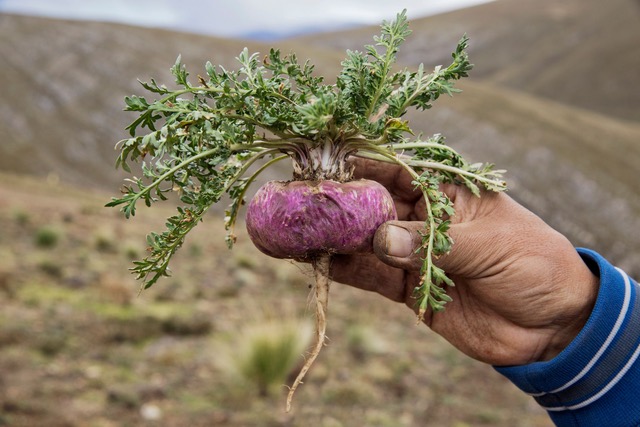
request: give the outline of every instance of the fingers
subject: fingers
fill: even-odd
[[[378,293],[396,302],[406,302],[405,277],[405,272],[402,270],[383,263],[373,254],[358,254],[356,255],[333,255],[330,270],[331,279],[337,282],[353,286],[361,289]]]

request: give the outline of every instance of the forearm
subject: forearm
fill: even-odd
[[[587,250],[578,250],[593,273],[600,277],[600,288],[595,306],[584,328],[567,348],[550,361],[533,363],[527,365],[495,368],[521,389],[534,397],[539,404],[548,411],[554,422],[560,426],[631,426],[640,424],[640,365],[640,287],[623,272],[615,268],[599,255]]]

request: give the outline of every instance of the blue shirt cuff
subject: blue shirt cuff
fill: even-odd
[[[640,294],[638,286],[627,274],[613,266],[597,253],[586,249],[578,249],[579,254],[594,274],[600,277],[600,287],[594,309],[583,329],[567,348],[550,361],[532,363],[527,365],[495,367],[498,372],[505,376],[523,391],[533,396],[540,405],[547,410],[556,424],[569,426],[580,425],[634,426],[640,424],[640,363],[638,359],[640,352]]]

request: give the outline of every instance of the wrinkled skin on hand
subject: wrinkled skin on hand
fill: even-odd
[[[551,359],[566,347],[584,325],[594,305],[598,288],[598,278],[591,273],[568,240],[504,193],[483,192],[480,198],[473,196],[464,186],[444,185],[442,189],[454,203],[455,211],[450,232],[454,242],[452,251],[434,261],[455,281],[455,287],[446,288],[453,301],[446,304],[444,311],[436,313],[427,312],[424,323],[466,354],[478,360],[495,365],[515,365]],[[414,190],[410,176],[399,167],[377,162],[357,159],[356,164],[356,177],[376,180],[387,188],[395,201],[399,220],[385,223],[378,229],[374,243],[375,254],[335,255],[330,273],[335,281],[378,293],[390,299],[416,308],[412,293],[419,280],[420,256],[413,251],[420,243],[419,230],[424,228],[425,205],[420,192]]]

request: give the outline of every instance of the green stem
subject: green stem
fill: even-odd
[[[386,84],[388,77],[390,66],[393,62],[395,55],[395,50],[391,47],[395,46],[395,40],[393,39],[389,42],[389,46],[385,52],[384,65],[382,70],[382,74],[380,82],[377,88],[373,98],[366,112],[365,116],[368,120],[373,113],[377,105],[383,90],[387,85]],[[397,34],[391,34],[391,36],[395,38]]]
[[[441,164],[442,163],[414,160],[409,159],[405,162],[397,158],[396,155],[389,153],[383,150],[379,150],[377,146],[373,147],[368,146],[365,148],[371,152],[360,151],[355,155],[359,157],[399,164],[401,163],[406,164],[409,169],[413,166],[444,171],[468,177],[478,181],[489,185],[493,187],[497,187],[501,189],[506,189],[506,183],[503,181],[484,177],[484,176],[455,167]]]
[[[281,150],[275,148],[273,149],[264,149],[253,156],[247,160],[245,162],[241,168],[231,180],[227,184],[223,189],[223,192],[227,192],[231,187],[249,168],[252,164],[266,155],[275,154]],[[259,169],[261,171],[264,167],[264,166]],[[282,158],[284,156],[280,156],[278,159]]]
[[[248,187],[262,172],[275,163],[281,160],[288,158],[288,154],[284,154],[280,156],[275,157],[267,162],[262,166],[258,169],[248,178],[246,183]],[[265,151],[260,157],[260,158],[265,155],[270,154]],[[245,189],[242,193],[243,196],[245,194],[246,190]],[[270,149],[266,151],[271,151]],[[272,150],[275,151],[277,150]]]
[[[221,114],[228,118],[243,121],[246,123],[261,127],[266,130],[273,131],[270,127],[251,117],[243,115],[227,113],[223,110],[207,109],[207,112],[199,111],[204,119],[211,119],[216,118],[215,113]],[[195,111],[189,109],[165,106],[161,107],[154,103],[150,105],[147,111],[170,113],[176,113],[189,114]],[[196,120],[183,121],[177,123],[178,128],[183,126],[193,124]]]
[[[160,103],[164,103],[178,96],[188,93],[196,93],[200,92],[217,94],[218,93],[223,93],[225,89],[223,88],[207,87],[200,86],[196,87],[191,87],[184,89],[174,91],[159,100]],[[270,95],[285,101],[293,105],[297,105],[294,101],[280,93],[271,90]]]
[[[418,289],[418,319],[423,320],[431,295],[432,278],[433,254],[435,231],[435,221],[428,193],[420,185],[425,201],[427,214],[428,228],[428,239],[426,248],[422,247],[426,250],[422,275]],[[394,154],[381,150],[376,152],[385,157],[403,168],[410,174],[414,181],[419,182],[420,175],[408,164],[399,159]]]
[[[432,84],[436,81],[439,76],[438,72],[434,70],[434,73],[428,75],[421,78],[418,83],[415,90],[411,96],[407,98],[407,99],[400,109],[397,111],[404,111],[411,106],[417,97],[422,94],[425,88],[428,90]],[[429,80],[425,83],[422,82],[427,79]]]
[[[292,150],[297,151],[299,144],[303,144],[303,142],[297,142],[292,139],[280,139],[272,141],[260,140],[253,141],[252,145],[242,144],[236,144],[231,146],[231,151],[255,150],[255,148],[262,149],[273,149]]]
[[[186,159],[177,165],[173,167],[159,177],[150,184],[142,189],[129,201],[129,205],[133,205],[143,196],[149,193],[153,189],[157,187],[165,180],[192,162],[212,155],[218,152],[220,148],[213,148]],[[113,206],[114,201],[106,206]],[[134,214],[135,210],[131,210],[132,214]],[[124,215],[129,218],[128,214]]]
[[[410,143],[392,144],[383,144],[378,146],[396,151],[426,148],[442,149],[450,152],[460,157],[460,155],[457,151],[450,147],[444,144],[439,143],[427,142],[408,142]]]
[[[435,162],[416,160],[411,160],[406,163],[411,166],[413,166],[449,172],[471,178],[480,182],[501,188],[506,188],[506,183],[503,181],[484,177],[484,176],[455,167]]]
[[[267,162],[258,169],[248,178],[236,199],[240,201],[244,199],[245,194],[249,187],[263,171],[275,163],[289,157],[288,153],[280,156],[275,157]],[[225,192],[229,190],[233,184],[243,175],[252,163],[268,154],[270,154],[279,151],[275,149],[273,150],[266,150],[253,157],[248,161],[234,178],[233,180],[228,183],[224,190]],[[228,238],[234,239],[233,232],[237,216],[235,213],[232,213],[226,225]]]
[[[367,146],[371,145],[376,146],[380,146],[388,141],[387,135],[388,133],[386,128],[380,137],[375,139],[369,139],[361,135],[359,135],[345,139],[345,144],[352,144],[355,146]]]
[[[182,230],[178,236],[171,245],[167,246],[158,259],[163,262],[151,270],[138,270],[138,274],[145,274],[137,277],[143,279],[143,284],[139,292],[153,285],[166,271],[173,255],[182,244],[185,236],[199,223],[212,204],[207,205],[202,207],[201,210],[191,217],[186,229]],[[249,159],[230,181],[224,187],[223,192],[227,192],[231,187],[246,171],[255,161],[268,154],[276,153],[278,150],[265,150]],[[246,189],[257,176],[268,167],[274,163],[287,157],[287,155],[282,155],[271,160],[256,171],[248,180],[239,198],[244,197]],[[151,273],[155,273],[153,277],[148,280],[147,278]]]

